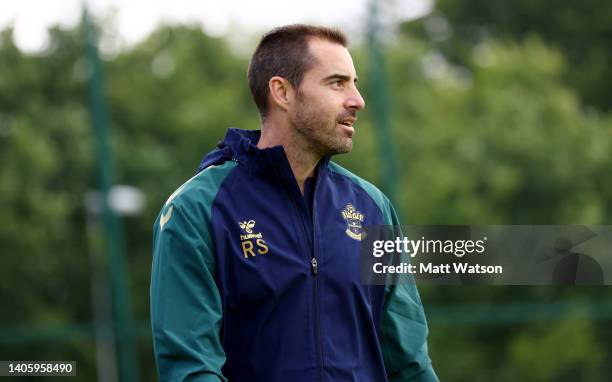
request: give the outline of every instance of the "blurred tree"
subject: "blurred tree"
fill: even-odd
[[[392,79],[410,85],[396,89],[394,100],[396,135],[405,148],[399,160],[408,176],[404,178],[405,204],[414,223],[489,224],[601,224],[611,218],[606,207],[610,202],[608,195],[599,193],[604,180],[592,175],[611,164],[607,153],[610,148],[609,134],[598,115],[586,115],[582,112],[575,93],[561,82],[561,75],[565,64],[563,56],[551,50],[535,38],[520,44],[495,42],[483,43],[472,48],[467,67],[458,67],[417,41],[406,40],[404,49],[391,52],[389,56],[397,58]]]
[[[510,41],[514,40],[521,41],[534,35],[538,36],[549,45],[558,48],[568,60],[568,64],[562,73],[566,83],[577,90],[584,104],[606,110],[611,108],[612,91],[608,84],[612,82],[612,75],[608,69],[612,56],[612,3],[602,0],[590,0],[578,2],[569,0],[555,1],[540,1],[520,0],[501,2],[492,2],[483,0],[467,1],[438,0],[435,6],[436,12],[415,27],[406,24],[407,29],[416,29],[438,44],[441,50],[454,61],[462,63],[470,59],[466,55],[470,47],[485,41],[491,37]]]
[[[589,381],[602,380],[606,376],[600,372],[605,352],[594,338],[593,323],[587,318],[583,317],[574,320],[562,321],[536,325],[517,334],[509,349],[509,356],[505,364],[504,379],[508,381],[527,380],[536,382],[557,381]]]
[[[36,348],[18,341],[19,336],[36,337],[33,327],[52,327],[69,323],[87,323],[90,319],[87,242],[83,226],[82,198],[89,182],[91,166],[91,140],[87,111],[81,99],[85,90],[73,80],[73,68],[80,55],[80,42],[78,31],[53,28],[51,32],[51,44],[45,53],[35,56],[23,55],[13,43],[12,30],[4,30],[0,35],[0,197],[2,204],[0,211],[0,293],[2,303],[0,307],[0,325],[4,328],[22,327],[22,332],[2,330],[3,344],[0,351],[1,359],[32,359],[33,353],[40,359],[55,359],[60,356],[78,360],[84,371],[84,376],[90,375],[94,361],[93,347],[86,334],[76,341],[79,331],[50,333],[49,340],[40,333],[40,341],[52,341],[56,338],[66,338],[66,343],[53,343]]]

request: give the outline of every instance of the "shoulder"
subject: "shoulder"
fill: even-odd
[[[232,161],[226,161],[217,165],[211,165],[202,170],[184,183],[173,192],[165,202],[163,207],[165,208],[172,204],[178,206],[200,204],[210,207],[217,195],[222,185],[239,163]]]
[[[210,220],[212,204],[218,194],[222,184],[231,173],[238,163],[231,161],[227,161],[217,165],[212,165],[207,167],[188,180],[175,190],[168,198],[161,208],[154,225],[154,238],[158,231],[167,230],[179,231],[183,232],[194,225],[208,224]]]
[[[332,161],[329,161],[329,168],[331,173],[337,176],[343,177],[351,181],[355,186],[360,188],[369,195],[383,212],[385,212],[389,210],[390,203],[387,197],[380,189],[370,182],[358,176],[352,172]]]

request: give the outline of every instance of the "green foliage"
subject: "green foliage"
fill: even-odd
[[[556,381],[589,381],[598,380],[597,370],[602,364],[604,350],[595,342],[593,324],[586,318],[582,319],[556,322],[545,325],[536,325],[519,333],[511,345],[507,369],[503,373],[507,380]]]
[[[597,224],[604,223],[607,196],[593,191],[601,186],[600,180],[591,176],[592,172],[609,165],[604,149],[595,153],[590,149],[595,145],[609,146],[608,132],[601,125],[600,118],[583,114],[573,92],[560,81],[563,58],[537,40],[528,40],[521,44],[484,43],[473,48],[468,66],[459,68],[445,61],[444,57],[418,48],[418,44],[407,39],[402,44],[405,50],[415,50],[413,54],[389,52],[399,74],[390,76],[410,85],[406,87],[394,86],[394,102],[396,135],[403,148],[400,152],[400,163],[406,176],[402,177],[404,193],[402,204],[407,206],[411,221],[416,223],[525,224],[568,224],[574,222]],[[424,56],[439,60],[437,72],[426,76],[414,70],[399,72],[402,67],[415,68]]]
[[[558,48],[563,54],[569,64],[563,72],[563,80],[577,91],[584,104],[609,111],[612,91],[608,84],[612,81],[612,75],[608,68],[612,55],[612,40],[610,36],[612,29],[612,4],[604,0],[587,0],[578,2],[569,0],[555,1],[542,1],[520,0],[497,2],[482,0],[461,1],[445,0],[438,0],[436,6],[438,12],[434,15],[434,19],[441,16],[448,24],[448,28],[441,27],[440,20],[432,22],[430,18],[422,25],[405,27],[420,30],[423,35],[427,35],[438,43],[443,51],[455,60],[463,62],[470,47],[490,37],[513,41],[521,41],[531,36],[536,35],[543,39],[547,45]]]

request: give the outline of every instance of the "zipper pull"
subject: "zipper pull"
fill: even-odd
[[[312,269],[313,274],[316,275],[318,272],[318,264],[316,258],[313,257],[311,261]]]

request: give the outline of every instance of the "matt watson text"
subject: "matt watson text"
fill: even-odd
[[[405,273],[410,274],[494,274],[503,274],[503,266],[499,265],[486,265],[463,263],[442,264],[424,263],[415,264],[405,263],[401,263],[397,265],[384,265],[381,263],[375,263],[373,266],[374,273],[379,274]]]

